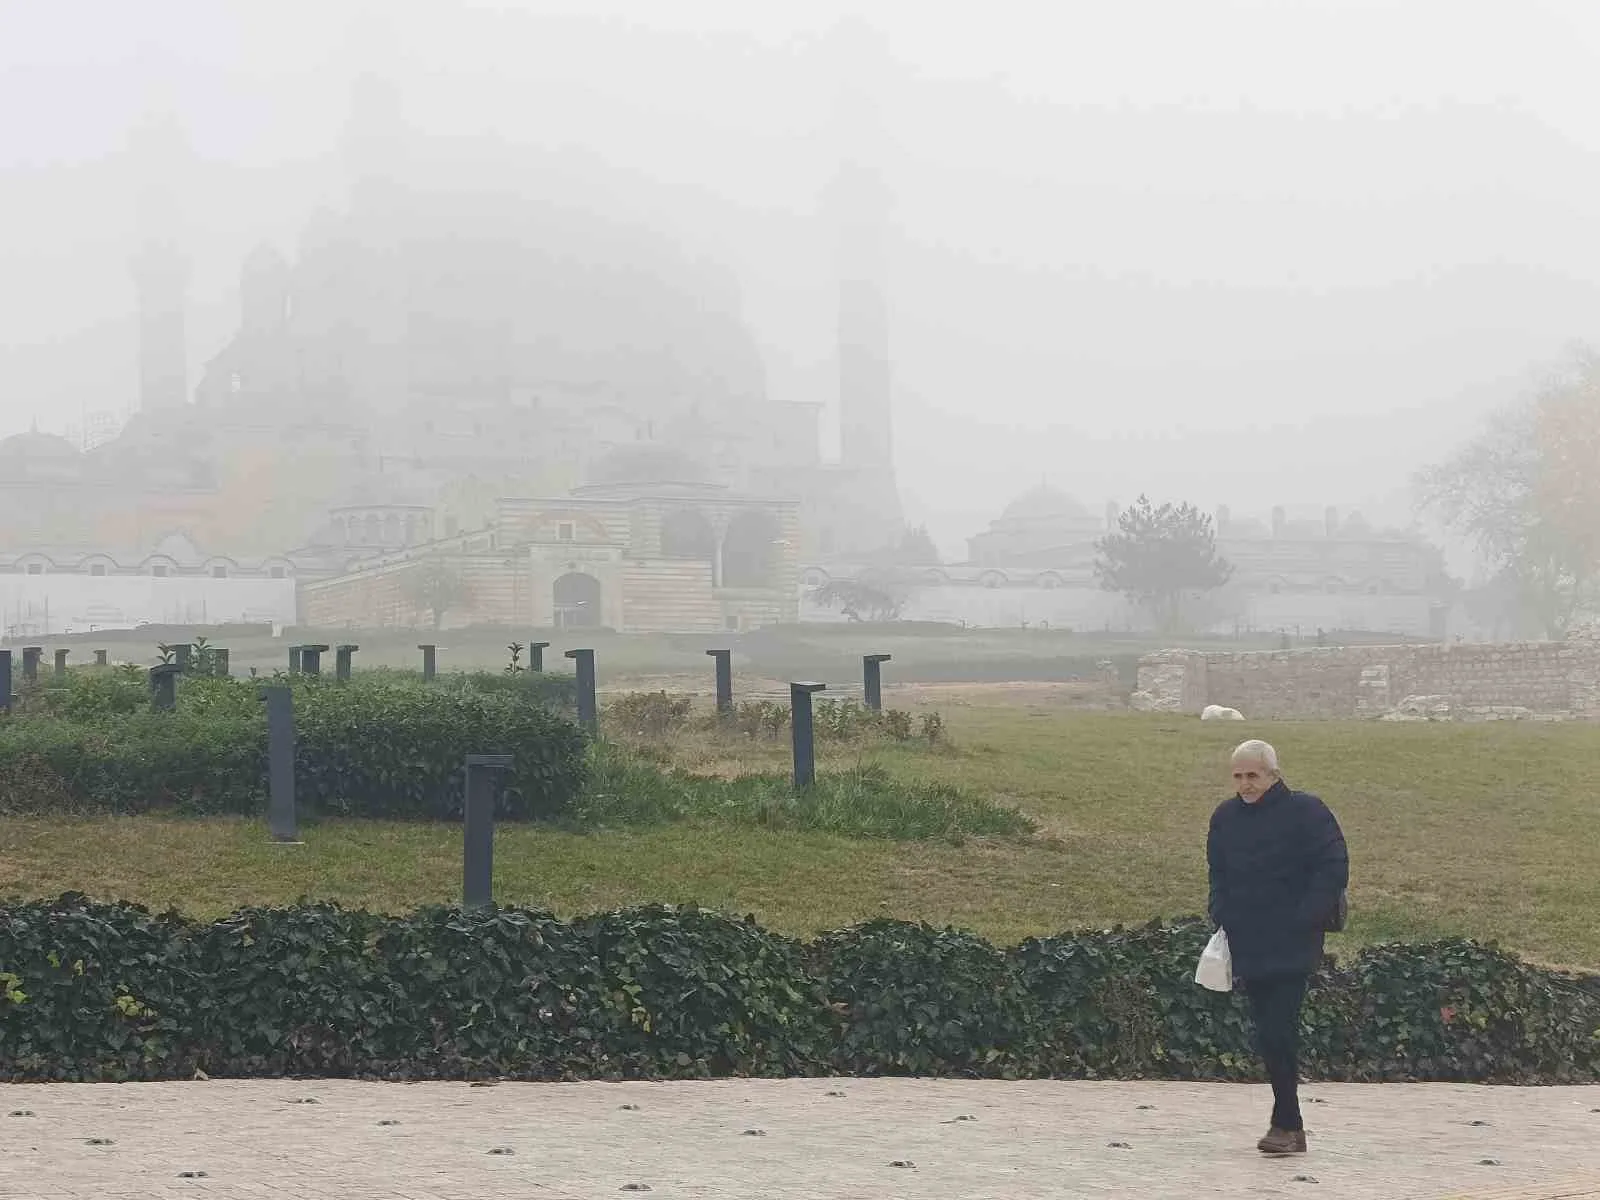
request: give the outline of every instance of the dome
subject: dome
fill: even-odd
[[[1002,513],[1002,520],[1015,521],[1025,520],[1030,522],[1062,519],[1081,520],[1092,515],[1082,505],[1066,493],[1047,485],[1041,484],[1024,493],[1011,502]]]
[[[591,466],[587,483],[592,484],[695,484],[711,482],[704,467],[687,453],[670,447],[656,445],[623,446],[600,458]]]
[[[57,461],[76,460],[81,457],[80,451],[67,439],[58,435],[34,431],[13,435],[0,441],[0,457],[9,459],[22,458],[32,461],[44,460]]]

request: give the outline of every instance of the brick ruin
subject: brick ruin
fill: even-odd
[[[1251,719],[1487,719],[1600,720],[1600,638],[1591,626],[1562,641],[1497,644],[1435,644],[1332,647],[1262,652],[1217,652],[1171,649],[1141,657],[1132,707],[1145,711],[1197,713],[1209,703],[1235,708]]]

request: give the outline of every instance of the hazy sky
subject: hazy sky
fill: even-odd
[[[1274,504],[1356,507],[1401,520],[1409,471],[1443,452],[1568,340],[1600,335],[1600,123],[1600,5],[1553,2],[1122,0],[1118,2],[854,5],[887,34],[895,66],[881,85],[897,231],[891,259],[898,467],[910,510],[953,552],[1026,483],[1048,478],[1093,507],[1140,492],[1263,513]],[[68,427],[86,410],[125,408],[134,388],[127,258],[134,225],[122,152],[131,123],[154,104],[179,112],[201,162],[185,212],[196,264],[191,349],[198,366],[229,332],[238,260],[264,238],[290,251],[312,208],[340,202],[337,144],[355,71],[375,65],[400,77],[407,120],[425,134],[584,150],[649,182],[663,220],[701,243],[739,278],[775,396],[833,402],[831,259],[819,198],[833,160],[819,40],[843,6],[819,3],[574,0],[570,3],[125,2],[55,4],[0,0],[0,430]]]

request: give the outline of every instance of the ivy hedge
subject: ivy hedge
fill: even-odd
[[[965,932],[881,919],[804,942],[778,936],[753,922],[690,907],[644,906],[565,921],[535,910],[426,908],[399,918],[321,904],[242,910],[211,924],[72,895],[0,907],[0,1078],[11,1080],[180,1079],[201,1068],[213,1076],[358,1076],[397,1079],[591,1079],[852,1074],[1215,1080],[1259,1079],[1241,997],[1207,992],[1191,980],[1208,928],[1199,919],[1038,939],[1005,950]],[[1593,980],[1542,969],[1470,940],[1374,947],[1316,976],[1304,1012],[1304,1069],[1309,1079],[1568,1083],[1600,1080],[1600,991]]]
[[[278,677],[294,691],[297,801],[306,813],[401,818],[458,816],[464,797],[464,759],[470,753],[514,753],[516,766],[499,802],[502,817],[560,817],[574,803],[584,780],[586,737],[557,707],[534,700],[546,694],[536,675],[483,687],[469,677],[426,684],[418,678],[393,673],[339,684],[327,678]],[[267,792],[266,721],[258,681],[196,677],[182,680],[176,712],[152,712],[142,672],[88,672],[65,688],[36,696],[22,714],[0,720],[0,813],[138,812],[172,810],[196,814],[261,813]]]

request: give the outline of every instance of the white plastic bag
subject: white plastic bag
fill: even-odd
[[[1233,987],[1231,956],[1225,931],[1219,928],[1212,936],[1202,953],[1198,962],[1195,977],[1197,983],[1213,991],[1230,992]]]

